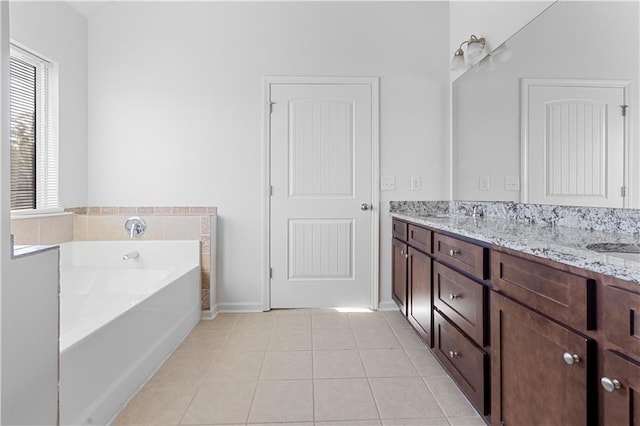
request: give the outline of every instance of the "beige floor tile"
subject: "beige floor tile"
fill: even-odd
[[[356,342],[359,349],[380,349],[401,348],[400,342],[397,339],[391,330],[385,324],[385,328],[354,328],[353,331]]]
[[[478,415],[476,411],[452,380],[448,377],[433,377],[429,378],[422,378],[440,405],[447,417],[461,417]]]
[[[359,312],[357,313],[348,313],[348,317],[352,328],[373,328],[377,329],[384,328],[388,328],[387,322],[381,312],[369,312],[363,313]]]
[[[316,422],[314,426],[381,426],[382,424],[380,420],[355,420],[351,421],[338,421]]]
[[[257,351],[222,351],[212,363],[209,372],[204,381],[237,380],[257,380],[264,360],[265,352]]]
[[[274,351],[266,353],[260,376],[260,380],[306,379],[312,379],[312,351]]]
[[[348,320],[347,314],[343,313],[331,312],[321,312],[315,313],[315,311],[312,315],[312,328],[316,329],[320,329],[349,328],[350,324]]]
[[[445,417],[436,400],[427,388],[420,378],[407,377],[405,378],[375,378],[369,379],[378,408],[382,419],[442,418]]]
[[[274,423],[251,423],[248,425],[255,426],[314,426],[314,422],[278,422]]]
[[[313,351],[313,370],[314,378],[318,379],[337,378],[354,378],[365,377],[365,373],[361,361],[359,352],[356,350],[337,350],[333,351]]]
[[[259,382],[256,391],[251,408],[249,419],[249,423],[270,422],[304,422],[313,421],[313,393],[311,380],[281,380],[277,381],[265,381]]]
[[[198,389],[198,384],[192,383],[148,383],[129,403],[112,424],[115,425],[150,425],[154,426],[169,425],[177,425],[191,402]]]
[[[403,328],[394,330],[396,337],[404,349],[427,349],[427,346],[414,329],[410,328]]]
[[[269,330],[257,329],[240,329],[234,328],[234,329],[225,343],[224,348],[226,350],[259,351],[265,351],[269,340],[270,332]]]
[[[261,313],[252,313],[240,314],[237,321],[235,325],[235,329],[272,329],[276,316],[276,314],[272,312],[263,312]]]
[[[293,312],[285,314],[277,314],[274,325],[274,329],[302,329],[311,330],[311,315],[308,313],[302,313]]]
[[[229,336],[229,331],[225,330],[206,329],[194,329],[185,340],[179,348],[179,352],[210,352],[222,349]]]
[[[449,426],[450,424],[446,418],[424,418],[422,419],[399,419],[383,420],[383,426]]]
[[[296,329],[291,330],[285,329],[286,330],[275,329],[271,332],[271,336],[269,341],[267,350],[272,351],[303,350],[312,350],[312,344],[311,329],[296,330]]]
[[[202,320],[197,324],[196,329],[215,329],[230,330],[234,327],[238,320],[240,314],[224,313],[220,313],[212,320]]]
[[[226,381],[222,382],[210,382],[202,384],[188,409],[182,419],[181,424],[206,424],[246,422],[251,404],[252,397],[256,387],[256,381]]]
[[[187,352],[175,351],[153,376],[151,382],[175,383],[182,382],[186,382],[199,383],[203,382],[212,364],[219,354],[219,351],[213,352]]]
[[[313,350],[332,350],[355,349],[357,348],[355,339],[352,330],[349,328],[342,329],[313,329]]]
[[[403,349],[373,349],[371,350],[360,350],[360,354],[367,377],[405,377],[418,376],[418,373]]]
[[[429,350],[423,349],[405,349],[409,357],[418,371],[420,376],[425,377],[440,377],[448,375],[434,356]]]
[[[409,328],[409,330],[412,326],[404,315],[398,311],[385,311],[381,313],[385,319],[390,327],[394,330],[404,329]]]
[[[464,417],[451,417],[448,419],[450,424],[453,426],[487,426],[483,419],[479,416],[466,416]]]
[[[315,419],[319,421],[356,420],[365,420],[378,419],[379,417],[373,397],[371,393],[368,381],[365,379],[327,379],[327,380],[314,380]]]

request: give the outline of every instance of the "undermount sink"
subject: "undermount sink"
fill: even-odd
[[[640,245],[631,243],[595,243],[586,245],[587,249],[619,258],[640,262]]]

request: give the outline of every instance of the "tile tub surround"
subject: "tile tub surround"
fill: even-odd
[[[596,243],[640,244],[640,210],[565,207],[561,206],[548,206],[493,202],[412,202],[391,202],[390,207],[391,216],[511,249],[640,284],[640,262],[632,261],[586,249],[586,245]],[[483,217],[473,218],[469,216],[473,205],[479,205],[484,213]]]
[[[201,294],[202,310],[210,310],[210,295],[212,270],[215,275],[215,246],[212,252],[212,241],[215,245],[215,229],[212,236],[211,225],[217,214],[217,207],[82,207],[65,210],[73,214],[73,240],[79,241],[88,240],[128,240],[129,237],[124,229],[125,221],[132,216],[138,216],[145,220],[147,227],[145,234],[137,238],[141,240],[199,240],[201,244],[202,288]]]
[[[17,245],[48,245],[71,241],[73,238],[73,214],[67,212],[63,213],[30,216],[28,215],[11,217],[11,233],[14,237],[14,243]]]

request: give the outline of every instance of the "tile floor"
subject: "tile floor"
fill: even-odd
[[[277,310],[265,313],[245,314],[220,314],[212,321],[202,321],[114,421],[113,425],[258,425],[275,424],[304,425],[484,425],[483,421],[447,375],[401,314],[397,312],[342,313],[330,310]]]

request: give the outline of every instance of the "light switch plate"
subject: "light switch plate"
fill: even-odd
[[[420,176],[413,176],[411,179],[411,190],[414,191],[420,191],[422,186],[422,181]]]
[[[505,190],[510,191],[519,191],[520,189],[520,181],[518,176],[506,176],[505,179]]]
[[[478,181],[479,183],[479,190],[482,191],[489,191],[490,189],[490,177],[488,176],[481,176]]]
[[[380,190],[385,191],[390,191],[395,190],[395,176],[381,176],[380,181]]]

